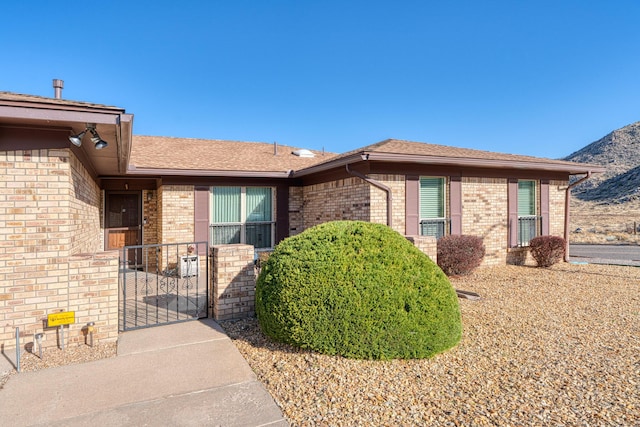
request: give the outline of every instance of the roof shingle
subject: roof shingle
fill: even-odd
[[[134,135],[130,160],[129,164],[136,169],[156,169],[216,171],[273,172],[286,172],[311,166],[335,157],[335,153],[326,153],[310,150],[316,155],[312,158],[300,157],[291,153],[298,148],[278,144],[277,155],[274,155],[275,144],[260,142],[246,142],[222,140],[214,140]]]

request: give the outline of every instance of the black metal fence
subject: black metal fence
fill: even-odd
[[[529,246],[530,240],[540,235],[542,227],[542,216],[522,216],[518,218],[518,246],[523,247]]]
[[[187,243],[128,246],[122,248],[120,258],[119,297],[119,330],[124,331],[206,317],[208,313],[208,284],[209,273],[208,246],[207,242],[185,242]]]
[[[430,236],[434,237],[438,239],[450,233],[450,218],[441,218],[439,219],[429,219],[420,221],[420,235],[426,236]]]

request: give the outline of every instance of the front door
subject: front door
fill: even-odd
[[[141,192],[109,192],[106,196],[105,237],[105,242],[106,250],[111,250],[120,249],[126,246],[142,245]],[[142,263],[140,249],[129,250],[122,262],[131,267],[136,267]]]

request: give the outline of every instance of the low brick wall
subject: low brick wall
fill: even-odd
[[[435,263],[437,263],[437,241],[435,237],[429,236],[404,236],[424,253]]]
[[[94,322],[94,343],[116,341],[118,337],[118,325],[119,305],[118,289],[119,259],[117,250],[90,255],[81,255],[70,257],[69,262],[69,294],[68,299],[69,311],[76,311],[76,323],[70,327],[70,342],[81,344],[85,342],[86,327],[88,322]]]
[[[116,341],[118,336],[118,252],[101,252],[94,255],[80,255],[57,259],[56,271],[57,277],[48,281],[45,276],[32,285],[16,286],[8,289],[9,293],[3,294],[3,298],[11,302],[11,308],[15,310],[5,317],[3,344],[5,351],[10,348],[15,348],[15,328],[20,327],[20,347],[29,349],[33,348],[34,334],[43,333],[42,347],[60,347],[59,335],[59,327],[48,327],[47,321],[48,315],[63,312],[75,312],[75,323],[64,327],[65,345],[80,345],[85,343],[87,322],[95,322],[94,343]]]
[[[213,318],[217,320],[225,320],[252,317],[255,313],[255,283],[256,283],[253,245],[235,244],[233,245],[213,245],[212,250],[212,275],[212,283],[210,300],[212,304]]]

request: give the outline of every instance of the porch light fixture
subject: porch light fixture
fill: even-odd
[[[92,135],[91,140],[94,144],[95,145],[95,149],[99,150],[104,148],[107,147],[108,143],[100,138],[100,137],[95,129],[96,128],[91,128],[90,131]]]
[[[68,137],[71,143],[73,143],[75,146],[80,147],[81,145],[82,139],[86,133],[86,130],[83,130],[83,131],[76,135],[72,135]]]
[[[89,131],[92,135],[91,140],[94,143],[95,149],[99,150],[107,147],[108,143],[102,139],[100,137],[95,128],[97,126],[91,123],[87,123],[85,130],[75,135],[72,135],[68,137],[71,143],[78,147],[81,147],[82,140],[85,134]]]

